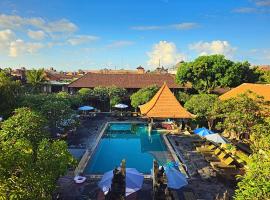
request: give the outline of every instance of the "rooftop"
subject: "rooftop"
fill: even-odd
[[[191,118],[193,117],[191,113],[190,113],[183,107],[181,105],[178,101],[174,95],[170,90],[166,83],[163,84],[163,85],[153,98],[147,103],[143,105],[140,106],[140,108],[141,114],[151,118]]]
[[[192,86],[188,85],[183,85],[183,86],[176,84],[174,79],[175,79],[174,75],[168,74],[158,74],[152,73],[136,74],[108,73],[104,74],[102,73],[87,73],[87,74],[71,83],[68,87],[79,88],[93,88],[99,86],[107,87],[111,86],[122,87],[131,89],[138,89],[146,87],[152,85],[156,85],[159,87],[161,87],[165,81],[168,84],[169,88],[189,88]]]
[[[260,96],[265,97],[263,98],[267,101],[270,101],[270,84],[258,84],[248,83],[244,83],[239,86],[235,88],[231,89],[231,90],[224,94],[219,97],[221,100],[225,100],[236,97],[241,94],[243,94],[248,91],[254,92],[255,93]]]

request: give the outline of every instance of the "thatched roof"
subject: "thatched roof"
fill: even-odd
[[[139,106],[142,115],[146,116],[150,118],[191,118],[194,116],[190,113],[183,107],[181,105],[176,98],[169,88],[165,82],[162,87],[160,89],[151,100],[147,103],[143,105]]]

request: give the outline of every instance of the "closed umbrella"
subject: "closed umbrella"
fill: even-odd
[[[141,189],[142,187],[144,176],[135,169],[133,168],[126,168],[126,196],[127,196]],[[99,188],[105,193],[107,193],[109,190],[110,189],[113,177],[113,170],[106,172],[103,176],[101,180],[98,184]]]
[[[175,189],[179,189],[187,185],[188,185],[188,183],[186,179],[186,176],[183,174],[178,170],[173,167],[166,167],[165,169],[165,173],[167,177],[168,182],[167,185],[170,188]]]
[[[199,135],[203,137],[210,134],[214,134],[214,132],[210,131],[212,130],[207,129],[204,127],[200,128],[196,129],[195,128],[194,133]]]
[[[206,139],[210,141],[212,141],[216,143],[226,144],[229,143],[228,140],[227,140],[223,137],[220,135],[216,133],[217,134],[210,134],[205,136]]]

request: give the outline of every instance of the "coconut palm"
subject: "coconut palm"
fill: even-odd
[[[32,90],[37,91],[37,90],[39,91],[41,84],[45,82],[46,80],[46,74],[44,69],[43,68],[41,69],[36,69],[28,70],[26,73],[26,77],[28,85],[29,83],[32,87]]]

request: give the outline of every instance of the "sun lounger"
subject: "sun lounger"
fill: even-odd
[[[215,150],[213,154],[210,154],[204,155],[205,160],[207,160],[209,162],[217,162],[224,158],[226,155],[225,153],[221,151],[222,150],[218,148],[218,149]]]
[[[200,153],[202,153],[204,157],[210,157],[214,155],[216,155],[216,156],[221,153],[222,150],[219,148],[214,149],[216,150],[210,151],[205,151]]]
[[[210,152],[215,150],[216,146],[214,145],[209,145],[211,146],[201,147],[196,147],[196,150],[199,152]]]
[[[230,165],[233,163],[234,159],[231,157],[227,157],[229,158],[224,159],[226,160],[222,159],[221,162],[210,162],[210,163],[213,168],[218,170],[219,169],[224,169],[229,168],[227,169],[232,168],[236,168],[236,166],[234,165]]]

